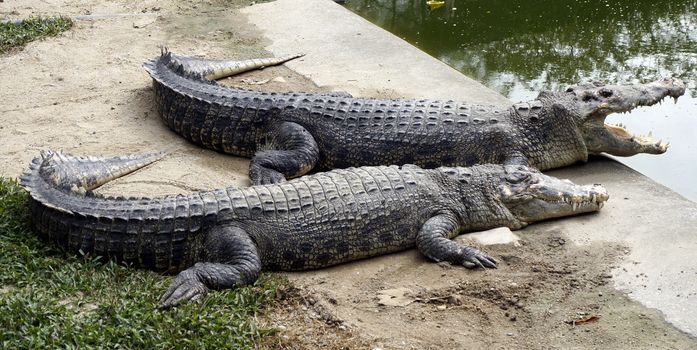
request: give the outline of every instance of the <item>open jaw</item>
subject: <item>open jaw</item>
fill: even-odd
[[[677,102],[678,97],[685,93],[685,85],[678,79],[667,78],[650,83],[624,86],[603,85],[598,83],[570,88],[567,92],[572,91],[580,101],[584,123],[582,129],[589,153],[594,154],[603,152],[618,156],[630,156],[640,153],[661,154],[667,151],[670,144],[654,137],[651,133],[644,135],[634,135],[622,124],[612,124],[604,122],[607,116],[613,113],[629,113],[637,107],[659,104],[667,97],[671,97]]]
[[[659,139],[658,140],[653,137],[652,132],[650,132],[646,135],[637,135],[630,133],[622,123],[614,124],[605,123],[604,126],[608,133],[617,140],[616,143],[629,144],[630,147],[624,147],[619,151],[614,152],[606,151],[611,154],[619,156],[630,156],[637,153],[658,154],[666,153],[670,143]],[[623,154],[622,150],[626,150],[629,154]],[[632,151],[638,149],[638,151],[632,152]]]

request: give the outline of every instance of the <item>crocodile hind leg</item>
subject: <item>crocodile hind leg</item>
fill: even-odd
[[[281,182],[288,178],[298,177],[310,171],[318,161],[319,155],[319,149],[312,135],[303,127],[297,123],[283,122],[273,126],[268,132],[266,144],[260,147],[265,150],[257,152],[251,161],[249,176],[253,185],[271,184]]]
[[[429,258],[437,262],[446,261],[452,264],[463,265],[468,268],[478,267],[485,268],[496,268],[496,262],[493,258],[473,248],[454,242],[450,238],[456,236],[459,230],[458,222],[453,214],[448,213],[435,216],[426,221],[417,235],[416,240],[416,245],[420,252]]]
[[[178,274],[169,288],[160,300],[159,308],[167,308],[184,301],[195,301],[205,296],[210,289],[221,289],[232,288],[239,285],[247,285],[255,282],[261,272],[261,262],[255,244],[245,231],[237,227],[216,227],[211,230],[206,238],[203,248],[205,262],[198,263]]]

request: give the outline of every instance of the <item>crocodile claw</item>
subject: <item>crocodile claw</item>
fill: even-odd
[[[208,288],[199,280],[194,271],[189,270],[185,270],[178,275],[163,296],[160,301],[158,308],[163,309],[169,308],[182,302],[191,302],[199,300],[208,293]]]
[[[472,248],[468,248],[463,257],[463,265],[467,268],[474,268],[479,267],[483,269],[488,268],[496,268],[497,261],[492,257],[476,249]]]
[[[263,185],[267,185],[279,183],[286,182],[286,178],[282,173],[269,169],[264,169],[264,171],[260,171],[257,176],[250,176],[250,180],[253,186]]]

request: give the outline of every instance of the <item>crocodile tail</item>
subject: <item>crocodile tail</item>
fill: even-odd
[[[66,192],[72,192],[78,194],[85,194],[103,185],[108,182],[137,170],[163,158],[168,152],[160,152],[113,157],[109,158],[103,157],[85,157],[75,156],[57,151],[41,151],[41,156],[33,159],[28,170],[20,178],[20,183],[32,196],[39,195],[38,188],[44,188],[46,184],[51,187]]]
[[[215,80],[239,74],[245,72],[270,66],[278,65],[286,62],[290,60],[304,56],[304,54],[300,54],[288,55],[276,58],[260,58],[245,60],[213,60],[187,56],[178,55],[171,52],[166,48],[162,48],[162,52],[159,58],[150,60],[144,63],[144,68],[152,75],[156,73],[156,67],[160,64],[166,66],[171,70],[185,77],[192,78],[210,80]]]
[[[172,228],[159,230],[160,226],[173,228],[176,205],[180,205],[186,214],[185,221],[188,229],[189,209],[188,196],[148,198],[105,197],[94,195],[90,190],[161,159],[166,153],[162,152],[106,158],[94,157],[78,157],[51,151],[45,151],[31,162],[29,169],[20,179],[20,183],[29,193],[28,208],[34,230],[41,239],[71,252],[103,257],[159,271],[177,270],[190,263],[188,246],[196,237],[190,238],[190,230],[172,232]]]

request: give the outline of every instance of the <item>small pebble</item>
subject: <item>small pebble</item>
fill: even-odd
[[[447,303],[451,305],[461,305],[461,300],[460,296],[456,295],[453,295],[448,298]]]

